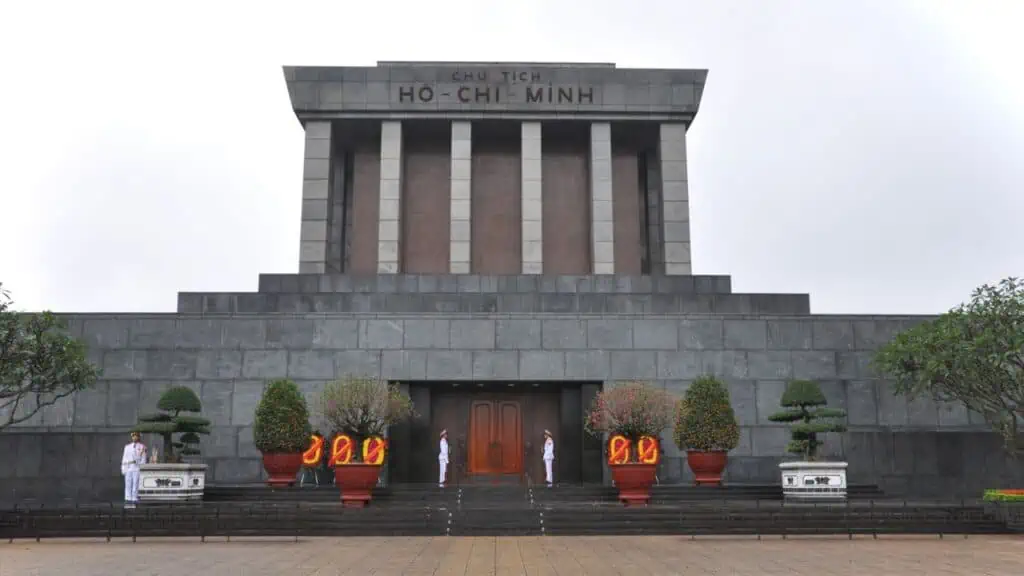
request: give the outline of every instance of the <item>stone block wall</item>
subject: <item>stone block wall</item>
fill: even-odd
[[[834,316],[594,315],[401,314],[191,315],[96,315],[69,315],[70,329],[88,344],[91,357],[105,372],[96,388],[77,395],[0,435],[0,461],[17,463],[0,471],[0,494],[31,486],[55,494],[82,493],[118,482],[117,454],[138,414],[153,410],[160,394],[170,385],[190,386],[202,397],[205,415],[213,421],[213,432],[201,445],[212,483],[258,482],[263,472],[252,438],[253,413],[266,380],[283,377],[294,378],[311,403],[327,381],[352,374],[411,381],[495,380],[649,380],[679,395],[702,373],[715,373],[726,380],[741,429],[741,444],[732,454],[727,476],[731,482],[774,482],[787,438],[786,428],[769,421],[788,378],[819,379],[832,406],[848,409],[850,433],[830,436],[825,453],[850,460],[852,482],[879,484],[889,490],[935,493],[966,490],[1016,478],[1001,458],[997,440],[976,417],[957,407],[895,396],[868,368],[872,350],[918,319],[909,317]],[[675,447],[668,441],[662,481],[686,481],[689,471]],[[58,489],[72,475],[71,485]]]

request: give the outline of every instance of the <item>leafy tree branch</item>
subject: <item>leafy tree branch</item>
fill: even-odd
[[[85,345],[65,333],[65,324],[51,312],[24,314],[12,311],[10,295],[0,285],[0,430],[28,420],[45,408],[81,390],[91,387],[99,377],[100,370],[87,361]]]
[[[879,349],[874,360],[875,367],[895,380],[897,392],[913,396],[928,394],[941,401],[961,403],[971,410],[983,416],[988,424],[1003,437],[1007,450],[1014,455],[1024,452],[1024,440],[1021,436],[1021,426],[1024,419],[1024,283],[1013,277],[1002,280],[996,285],[984,285],[974,291],[970,301],[955,308],[933,320],[919,325],[896,336],[891,342]]]

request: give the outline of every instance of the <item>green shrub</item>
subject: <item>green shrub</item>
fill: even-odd
[[[254,425],[254,439],[257,449],[264,453],[301,453],[308,447],[312,433],[309,421],[309,413],[305,399],[294,382],[287,380],[274,380],[265,388],[255,412]]]
[[[785,410],[769,416],[769,420],[775,422],[791,423],[791,440],[786,448],[788,452],[802,456],[807,461],[814,461],[823,442],[817,438],[819,434],[834,432],[845,432],[846,426],[832,419],[846,417],[844,410],[825,408],[827,401],[817,382],[806,380],[794,380],[789,382],[782,396],[780,403]]]
[[[186,387],[172,387],[163,394],[158,401],[157,407],[161,412],[154,414],[139,416],[139,422],[133,430],[142,433],[151,433],[160,435],[163,439],[163,462],[176,463],[181,461],[182,457],[199,455],[198,447],[200,434],[209,434],[210,421],[200,417],[182,413],[197,414],[201,412],[201,401],[194,391]],[[174,434],[180,435],[175,441]]]
[[[686,392],[685,397],[677,403],[674,434],[675,442],[680,449],[704,452],[733,450],[739,443],[739,429],[733,408],[731,406],[728,392],[723,382],[713,376],[707,375],[696,379]]]

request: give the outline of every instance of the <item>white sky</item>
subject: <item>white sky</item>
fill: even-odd
[[[694,272],[732,275],[736,292],[809,292],[816,313],[939,313],[967,297],[974,286],[1024,272],[1024,76],[1024,2],[1017,0],[778,0],[431,2],[276,2],[266,9],[252,2],[9,2],[0,7],[0,278],[21,308],[66,311],[174,311],[177,291],[251,291],[260,273],[297,271],[303,133],[288,104],[281,65],[371,65],[377,60],[612,61],[622,67],[709,68],[707,90],[688,140]]]

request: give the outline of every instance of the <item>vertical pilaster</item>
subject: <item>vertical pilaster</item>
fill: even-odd
[[[471,270],[471,199],[472,177],[472,123],[467,121],[453,121],[451,128],[450,210],[450,262],[449,271],[453,274],[469,274]]]
[[[644,164],[644,183],[646,187],[646,220],[647,256],[648,260],[646,273],[653,275],[664,275],[664,248],[662,238],[662,224],[661,175],[657,149],[652,149],[643,152]]]
[[[594,274],[615,274],[614,252],[614,217],[613,213],[611,139],[610,123],[604,122],[592,122],[590,129],[590,141],[591,250],[592,270]]]
[[[686,154],[686,125],[679,123],[664,123],[660,125],[659,151],[661,182],[663,237],[665,275],[692,275]]]
[[[402,126],[400,121],[383,121],[381,125],[381,140],[378,239],[378,272],[384,274],[396,274],[400,272],[400,245],[402,178]]]
[[[543,211],[542,194],[542,155],[541,124],[537,122],[523,122],[521,126],[521,168],[522,274],[543,274],[543,250],[542,215]]]
[[[327,255],[328,216],[330,212],[331,136],[331,124],[327,121],[310,121],[305,124],[305,145],[303,171],[303,197],[301,217],[300,250],[299,273],[321,274],[325,272]]]

